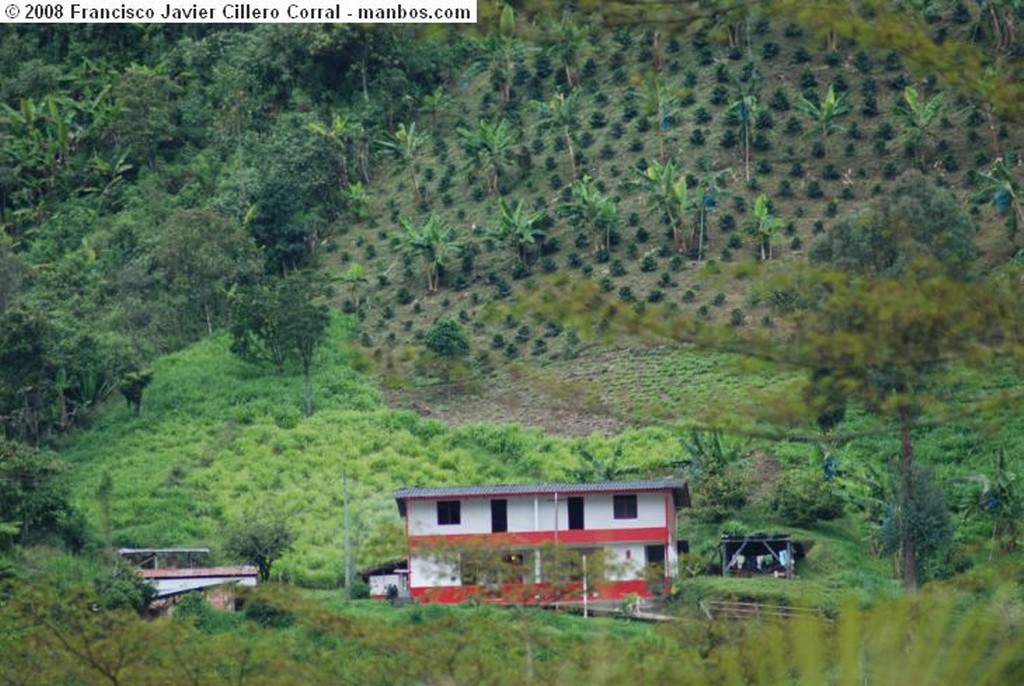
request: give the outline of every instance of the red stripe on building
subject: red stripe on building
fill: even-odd
[[[423,603],[453,604],[470,600],[498,604],[567,602],[582,601],[582,583],[575,582],[556,586],[548,583],[525,585],[503,585],[499,588],[473,585],[446,587],[411,587],[410,592],[412,597]],[[590,599],[619,600],[631,595],[648,598],[653,596],[644,580],[627,580],[603,583],[595,590],[591,591]]]

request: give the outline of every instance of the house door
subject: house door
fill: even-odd
[[[584,497],[569,497],[567,502],[568,508],[568,528],[571,530],[581,530],[585,528],[584,523]]]
[[[503,499],[494,499],[490,501],[491,507],[492,532],[508,532],[507,500]]]

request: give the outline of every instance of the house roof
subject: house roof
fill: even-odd
[[[137,573],[144,578],[151,579],[209,578],[224,577],[258,576],[258,568],[250,565],[237,566],[212,567],[198,568],[171,568],[141,569]]]
[[[427,487],[413,487],[397,489],[394,494],[401,515],[405,517],[405,502],[409,499],[433,499],[536,495],[612,493],[671,490],[676,507],[688,507],[690,503],[688,487],[685,479],[658,479],[623,481],[583,482],[554,482],[510,484]]]

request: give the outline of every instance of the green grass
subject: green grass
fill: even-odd
[[[274,566],[276,576],[308,585],[338,585],[343,571],[342,474],[347,471],[358,562],[369,563],[405,554],[403,528],[391,495],[394,488],[407,485],[494,483],[567,478],[583,447],[608,464],[620,450],[620,465],[664,474],[664,463],[686,457],[677,429],[653,427],[628,430],[612,438],[596,434],[571,440],[515,424],[471,424],[457,428],[383,406],[368,377],[354,370],[349,348],[351,324],[336,320],[314,373],[316,413],[308,418],[301,415],[301,377],[294,368],[279,376],[271,368],[242,362],[229,352],[227,336],[219,335],[157,361],[140,417],[121,404],[112,404],[99,414],[91,427],[72,436],[62,454],[74,467],[74,497],[100,539],[106,534],[96,490],[104,471],[113,477],[110,530],[114,546],[208,545],[219,555],[230,529],[251,517],[284,517],[295,534],[295,546]],[[870,527],[859,514],[806,531],[790,528],[758,502],[732,517],[749,530],[784,530],[817,542],[801,572],[807,582],[827,594],[870,576],[879,587],[887,586],[888,564],[869,555]],[[773,379],[761,370],[748,375],[731,359],[666,349],[653,358],[646,376],[631,376],[610,363],[607,386],[626,395],[631,385],[645,392],[661,377],[693,406],[715,402],[729,408]],[[991,451],[1020,434],[1022,420],[1007,414],[1005,432],[991,435],[965,422],[914,432],[919,459],[936,464],[939,479],[955,497],[970,497],[962,475],[986,469]],[[854,478],[864,464],[882,465],[898,451],[898,434],[891,432],[855,440],[840,451],[840,463]],[[812,445],[754,440],[743,448],[773,454],[783,469],[818,469]],[[971,545],[976,561],[984,562],[987,525],[982,522],[961,527],[961,540]],[[682,535],[695,545],[714,544],[720,527],[684,522]],[[870,419],[855,412],[849,420],[854,431]]]

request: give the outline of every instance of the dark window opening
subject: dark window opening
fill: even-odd
[[[439,525],[457,525],[461,523],[461,501],[437,501],[437,516]]]
[[[689,541],[687,540],[678,540],[677,543],[677,553],[682,555],[683,554],[689,554],[690,550]]]
[[[665,558],[666,550],[665,545],[645,545],[646,565],[657,565],[663,567],[665,562]]]
[[[636,519],[638,515],[637,504],[637,495],[615,495],[613,498],[613,507],[614,519]]]
[[[490,500],[491,506],[492,532],[508,532],[507,500],[503,499]]]
[[[570,497],[568,500],[568,528],[571,530],[581,530],[585,528],[584,523],[584,498],[580,497]]]

